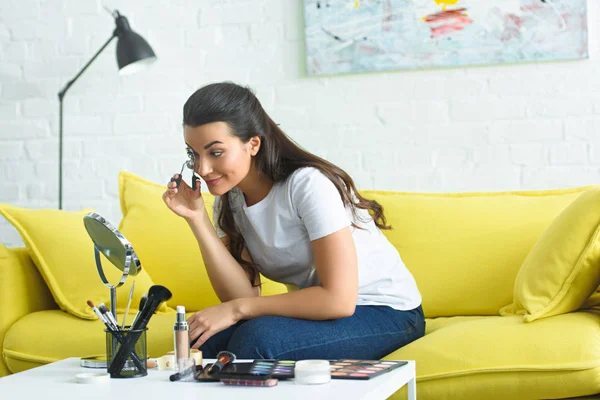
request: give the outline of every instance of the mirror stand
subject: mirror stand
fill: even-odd
[[[131,265],[132,257],[132,252],[131,248],[128,248],[126,253],[125,264],[123,269],[123,273],[118,283],[114,285],[110,284],[103,271],[101,259],[100,254],[101,252],[95,244],[94,249],[95,260],[98,273],[104,285],[109,288],[110,292],[110,310],[116,321],[117,317],[116,308],[117,300],[116,289],[124,284],[129,274],[129,270]]]

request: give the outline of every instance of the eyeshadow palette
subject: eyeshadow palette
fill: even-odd
[[[214,374],[208,374],[211,364],[207,364],[206,367],[195,375],[196,380],[202,382],[213,382],[222,379],[235,379],[258,380],[264,380],[272,378],[282,380],[294,378],[294,367],[295,361],[279,360],[255,360],[251,362],[236,362],[228,364],[218,373]]]
[[[237,362],[227,365],[220,373],[208,376],[206,372],[210,365],[207,365],[204,371],[196,376],[196,380],[201,381],[217,381],[221,379],[242,379],[263,380],[271,378],[282,380],[294,378],[294,373],[295,361],[287,360],[255,360],[251,362]],[[407,364],[405,361],[369,360],[343,359],[339,360],[330,360],[331,374],[331,379],[340,379],[367,380],[375,377]]]
[[[295,361],[283,360],[254,360],[250,372],[251,375],[262,376],[267,376],[281,380],[294,378],[294,369]]]
[[[343,360],[330,361],[331,367],[331,379],[350,379],[367,380],[375,377],[407,364],[407,361],[367,360],[356,360],[347,359]]]

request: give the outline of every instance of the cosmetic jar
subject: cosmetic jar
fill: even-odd
[[[177,363],[177,368],[178,372],[170,376],[170,381],[174,382],[179,381],[184,381],[193,379],[195,370],[196,372],[196,364],[194,358],[183,359],[185,358],[180,358]]]
[[[197,349],[191,349],[190,352],[190,357],[194,359],[197,366],[198,365],[202,365],[203,362],[202,351],[201,351]]]
[[[104,383],[110,381],[110,375],[107,373],[80,373],[75,375],[75,380],[77,383],[92,384]]]
[[[331,370],[329,361],[325,360],[303,360],[295,362],[294,375],[294,379],[297,384],[322,384],[330,382],[331,378]]]
[[[175,357],[174,354],[167,354],[167,355],[160,357],[157,359],[158,369],[161,370],[172,370],[176,369],[175,361]]]

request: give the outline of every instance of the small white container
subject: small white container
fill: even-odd
[[[302,360],[295,363],[294,374],[294,379],[297,384],[303,384],[307,385],[316,384],[322,384],[330,382],[331,378],[331,370],[329,361],[325,360]]]
[[[75,380],[77,383],[92,384],[104,383],[110,381],[110,374],[106,373],[79,373],[75,375]]]

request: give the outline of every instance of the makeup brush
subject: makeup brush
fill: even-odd
[[[104,316],[93,303],[92,301],[88,300],[87,303],[88,305],[98,317],[105,325],[109,330],[113,331],[113,329],[112,325],[108,323],[108,322]]]
[[[119,328],[112,314],[108,309],[104,303],[100,303],[98,307],[100,312],[106,320],[111,327],[109,330],[113,332],[111,340],[112,354],[114,355],[117,351],[117,344],[114,339],[116,339],[123,345],[124,338],[120,335]]]
[[[172,293],[165,287],[160,285],[153,285],[149,290],[147,300],[136,322],[132,325],[131,330],[136,332],[131,332],[127,335],[126,342],[120,347],[111,364],[108,371],[111,375],[121,370],[125,364],[126,360],[133,351],[135,344],[145,329],[151,317],[162,303],[168,300],[172,297]]]
[[[134,326],[138,319],[141,313],[141,311],[144,307],[146,303],[148,295],[146,294],[145,294],[141,297],[140,301],[138,311],[136,314],[132,323],[131,326]]]
[[[110,323],[113,328],[113,330],[119,330],[118,324],[117,323],[112,314],[108,308],[104,303],[100,303],[98,307],[99,310],[107,321]]]
[[[135,281],[133,281],[129,294],[128,300],[125,312],[123,319],[122,325],[122,329],[125,329],[126,320],[129,310],[132,298],[133,293],[134,291]]]
[[[233,353],[226,351],[222,351],[217,354],[217,360],[211,367],[208,371],[208,374],[211,375],[220,372],[227,364],[235,361],[236,357]]]
[[[151,317],[156,311],[162,302],[169,300],[172,296],[172,293],[165,287],[161,285],[154,285],[150,287],[148,293],[148,297],[146,303],[143,308],[140,312],[140,316],[136,322],[132,327],[132,329],[145,329],[145,328]]]

